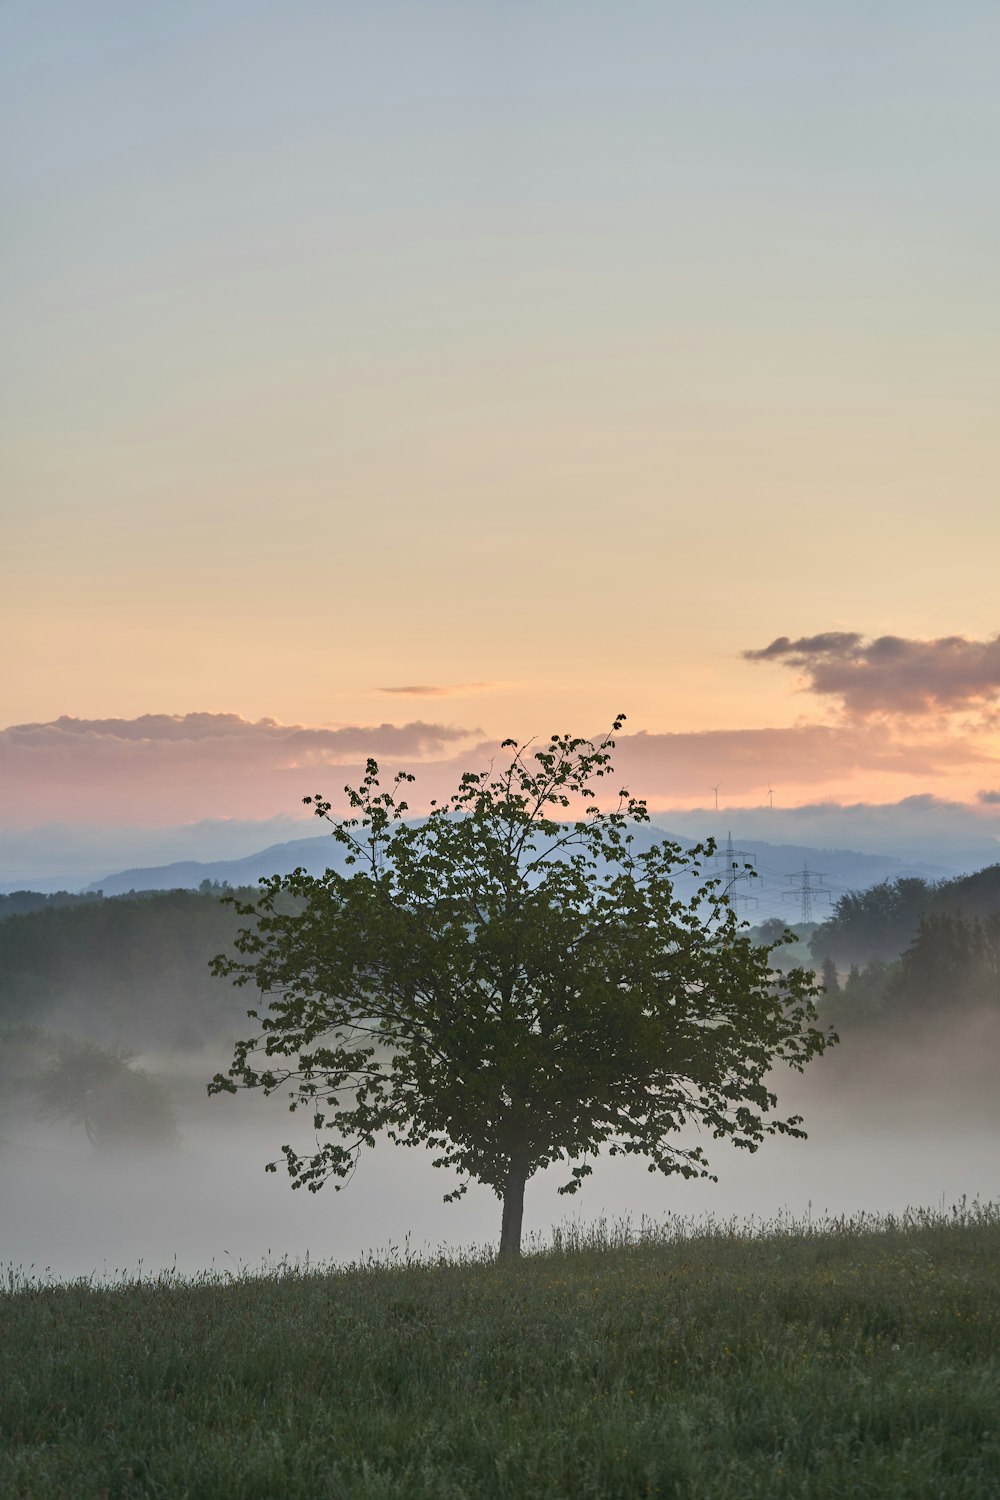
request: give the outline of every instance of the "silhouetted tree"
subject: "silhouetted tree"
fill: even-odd
[[[995,914],[984,923],[959,911],[934,911],[924,918],[913,941],[902,956],[889,988],[889,999],[894,1010],[909,1017],[933,1011],[994,1002],[1000,989],[1000,914]]]
[[[838,1022],[842,1023],[849,1020],[853,1022],[873,1018],[879,1014],[885,1001],[887,986],[894,969],[882,960],[877,958],[872,960],[862,969],[856,964],[852,964],[840,992],[834,1013]]]
[[[1000,910],[991,913],[982,921],[983,953],[982,959],[983,973],[982,991],[984,1000],[988,1003],[1000,1005]]]
[[[874,957],[888,961],[898,956],[913,937],[922,918],[930,908],[935,887],[919,877],[901,877],[893,881],[884,881],[866,890],[849,892],[839,898],[830,917],[815,930],[810,941],[811,952],[819,962],[828,957],[840,964],[861,964]]]
[[[219,956],[214,971],[258,988],[268,1008],[250,1011],[261,1033],[237,1044],[229,1074],[214,1077],[209,1092],[292,1089],[291,1109],[307,1108],[318,1135],[312,1155],[281,1148],[294,1186],[346,1178],[379,1130],[401,1145],[435,1147],[437,1162],[465,1174],[452,1199],[474,1178],[492,1188],[503,1202],[500,1253],[519,1254],[525,1183],[537,1170],[559,1160],[575,1163],[560,1191],[575,1192],[599,1149],[647,1156],[650,1171],[709,1176],[702,1149],[681,1147],[676,1133],[690,1121],[753,1152],[768,1133],[801,1136],[800,1117],[770,1120],[777,1102],[765,1079],[777,1061],[799,1069],[835,1038],[814,1028],[814,976],[802,968],[778,975],[770,962],[772,948],[747,939],[718,881],[707,880],[687,905],[676,896],[676,873],[696,872],[712,845],[688,851],[666,842],[635,854],[629,821],[648,822],[646,806],[622,791],[615,811],[598,810],[593,783],[611,775],[611,736],[599,744],[559,734],[533,753],[508,739],[509,762],[501,772],[465,773],[453,797],[420,822],[405,823],[400,774],[392,791],[381,791],[377,764],[370,760],[361,789],[347,788],[352,816],[338,823],[324,797],[307,798],[348,850],[352,870],[313,878],[301,871],[264,881],[256,901],[235,903],[250,923],[236,941],[242,958]],[[341,1139],[320,1141],[324,1128]]]
[[[772,917],[764,920],[753,929],[754,936],[760,942],[771,945],[778,945],[783,942],[788,931],[788,925],[781,917]]]
[[[82,1125],[92,1145],[102,1148],[113,1146],[163,1146],[177,1143],[176,1120],[170,1098],[162,1084],[145,1070],[132,1067],[132,1055],[121,1047],[101,1048],[92,1042],[72,1037],[57,1038],[54,1058],[40,1069],[33,1080],[41,1117]]]
[[[832,959],[828,957],[823,962],[821,973],[821,983],[827,996],[832,998],[840,995],[840,985],[837,968]]]

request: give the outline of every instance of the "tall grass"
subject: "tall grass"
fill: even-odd
[[[10,1269],[0,1307],[0,1495],[41,1500],[123,1497],[180,1500],[490,1500],[494,1497],[676,1497],[685,1500],[867,1496],[888,1500],[993,1500],[1000,1492],[1000,1360],[998,1354],[1000,1211],[963,1203],[949,1211],[802,1222],[565,1226],[518,1264],[497,1263],[487,1250],[456,1257],[396,1248],[339,1269],[284,1265],[215,1271],[189,1281],[171,1274],[58,1284]]]

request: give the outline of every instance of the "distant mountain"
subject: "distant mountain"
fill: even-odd
[[[802,871],[808,870],[808,885],[818,888],[811,899],[815,916],[821,919],[839,895],[907,875],[917,875],[932,881],[965,872],[952,866],[906,862],[888,856],[740,839],[738,833],[733,835],[733,858],[739,864],[753,864],[758,877],[740,881],[735,888],[742,914],[755,920],[775,915],[795,916],[801,909]],[[322,835],[269,846],[258,853],[240,859],[210,862],[188,861],[112,873],[86,888],[110,896],[150,890],[195,889],[205,880],[237,886],[255,885],[259,879],[276,874],[285,875],[300,867],[317,877],[328,868],[345,869],[343,849],[331,835]],[[659,828],[643,825],[635,829],[637,848],[674,836]],[[725,840],[719,846],[717,861],[720,872],[724,871],[728,854]],[[687,838],[673,840],[688,848]]]
[[[107,896],[126,894],[132,891],[195,889],[205,881],[226,882],[234,886],[253,886],[261,879],[274,874],[286,875],[300,866],[316,877],[328,868],[345,869],[343,849],[331,835],[296,840],[271,846],[255,854],[238,859],[212,862],[182,861],[160,866],[129,869],[111,874],[87,887],[88,892],[101,890]]]

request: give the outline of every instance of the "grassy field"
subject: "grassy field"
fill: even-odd
[[[939,1214],[749,1230],[733,1224],[696,1234],[674,1227],[566,1233],[519,1264],[495,1265],[488,1255],[427,1264],[392,1255],[333,1272],[280,1267],[268,1273],[123,1281],[113,1286],[32,1284],[13,1272],[0,1303],[0,1495],[38,1500],[120,1497],[180,1500],[488,1500],[492,1497],[676,1497],[691,1500],[865,1496],[883,1500],[994,1500],[1000,1493],[1000,1212],[976,1206]]]

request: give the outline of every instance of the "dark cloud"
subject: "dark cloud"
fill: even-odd
[[[982,789],[977,792],[977,801],[986,805],[1000,805],[1000,790],[994,789]]]
[[[766,660],[781,657],[789,657],[796,666],[816,655],[845,654],[857,648],[862,640],[862,636],[854,632],[827,632],[808,637],[801,637],[794,641],[786,636],[778,637],[765,648],[743,651],[743,657],[752,660]]]
[[[820,696],[839,698],[847,710],[854,715],[924,713],[983,705],[1000,697],[1000,636],[983,642],[955,635],[926,641],[886,635],[866,642],[857,632],[830,632],[795,640],[781,636],[762,649],[744,651],[745,660],[774,661],[804,673],[804,689]]]

